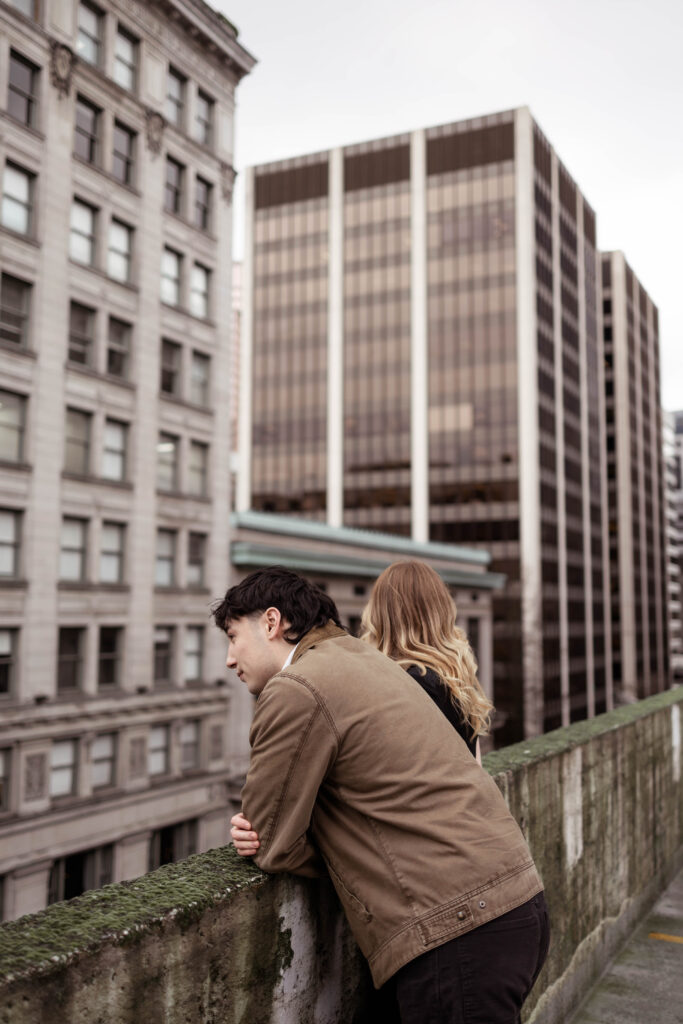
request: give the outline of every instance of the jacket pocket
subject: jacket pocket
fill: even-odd
[[[372,915],[362,902],[349,890],[333,867],[327,861],[327,867],[333,882],[337,890],[341,900],[363,921],[368,922],[372,920]]]

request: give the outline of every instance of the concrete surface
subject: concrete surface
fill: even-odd
[[[638,927],[629,941],[607,970],[577,1015],[571,1019],[572,1024],[683,1024],[683,869],[662,895],[652,910]]]

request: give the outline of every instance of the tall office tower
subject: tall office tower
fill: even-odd
[[[229,290],[231,255],[233,116],[235,87],[254,64],[228,21],[199,0],[82,2],[17,0],[0,4],[1,207],[0,212],[0,454],[3,476],[0,506],[0,868],[5,916],[10,918],[226,840],[226,785],[230,770],[228,700],[221,638],[208,622],[208,604],[225,586],[229,554],[226,513],[229,503]]]
[[[663,435],[664,455],[667,550],[667,581],[669,649],[672,679],[677,682],[683,682],[683,413],[665,413],[663,415]]]
[[[244,283],[239,509],[271,510],[351,526],[490,549],[493,569],[507,574],[507,590],[494,598],[494,699],[498,709],[497,742],[509,742],[611,707],[602,336],[597,305],[599,282],[594,213],[526,108],[253,168],[247,175],[247,230]]]
[[[613,665],[615,695],[625,702],[641,698],[667,687],[670,673],[668,648],[665,491],[660,390],[658,311],[621,252],[602,253],[602,292],[606,402]]]

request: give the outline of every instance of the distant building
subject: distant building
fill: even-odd
[[[507,575],[506,590],[493,596],[493,693],[498,712],[497,743],[510,742],[612,707],[603,362],[595,214],[527,109],[520,109],[252,168],[247,174],[247,234],[244,260],[238,511],[259,510],[430,541],[485,548],[492,553],[491,570]]]
[[[667,613],[666,512],[663,456],[658,311],[621,252],[602,253],[602,292],[607,429],[612,631],[615,694],[627,701],[643,698],[668,686],[670,676]]]
[[[230,366],[231,370],[230,385],[230,427],[231,449],[231,494],[232,504],[234,508],[238,475],[238,464],[239,452],[238,448],[239,426],[240,353],[241,324],[242,308],[242,262],[234,261],[232,271],[232,312],[231,317]]]
[[[229,555],[229,350],[231,233],[234,88],[254,64],[229,21],[200,0],[64,2],[0,3],[1,212],[0,379],[0,730],[0,878],[8,919],[108,881],[129,878],[169,860],[225,842],[232,755],[224,641],[208,623],[208,603],[225,588]]]
[[[683,412],[673,413],[664,413],[663,423],[664,441],[664,466],[666,478],[666,526],[668,546],[667,562],[669,646],[672,676],[675,682],[683,682]]]

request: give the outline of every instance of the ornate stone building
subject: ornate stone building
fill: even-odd
[[[150,867],[226,841],[232,712],[224,665],[225,645],[208,619],[209,603],[225,588],[229,554],[229,354],[234,102],[237,83],[255,64],[230,23],[201,0],[97,0],[18,0],[0,3],[0,273],[0,872],[6,919],[106,882],[140,875]]]

